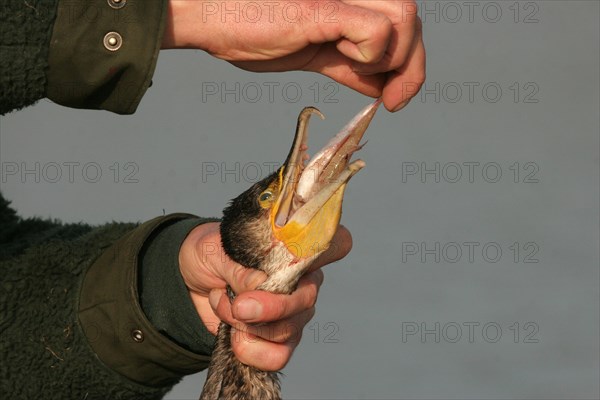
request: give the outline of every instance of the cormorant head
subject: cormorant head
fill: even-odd
[[[310,116],[314,113],[323,118],[323,114],[315,108],[307,107],[300,113],[293,145],[285,162],[276,172],[254,185],[232,201],[225,210],[221,225],[221,235],[224,249],[233,260],[245,266],[261,269],[269,275],[280,273],[287,268],[296,271],[290,275],[301,275],[305,266],[328,247],[338,227],[345,188],[349,179],[365,165],[362,160],[350,161],[351,155],[362,147],[359,143],[375,113],[381,101],[377,100],[359,113],[322,149],[308,161],[307,148],[307,129]]]

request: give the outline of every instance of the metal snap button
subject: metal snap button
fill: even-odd
[[[143,342],[144,338],[143,332],[142,331],[138,329],[134,329],[133,331],[132,329],[131,335],[134,341],[139,343]]]
[[[109,6],[114,9],[119,9],[123,8],[126,4],[127,1],[125,0],[107,0]]]
[[[117,51],[122,45],[123,40],[120,34],[116,32],[109,32],[104,36],[103,43],[106,49],[110,51]]]

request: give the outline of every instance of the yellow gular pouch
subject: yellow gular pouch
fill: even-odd
[[[283,227],[279,227],[273,224],[273,232],[276,239],[284,243],[289,252],[299,259],[304,259],[313,257],[329,248],[332,239],[337,230],[341,216],[343,198],[346,184],[342,184],[338,189],[316,213],[310,221],[306,224],[301,224],[295,221],[288,222]],[[301,209],[296,212],[303,212]]]

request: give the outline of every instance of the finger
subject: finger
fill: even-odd
[[[304,311],[290,318],[275,322],[258,326],[250,325],[246,325],[242,328],[247,332],[264,339],[272,342],[281,343],[289,342],[292,343],[299,343],[305,325],[311,320],[315,313],[315,307]]]
[[[353,61],[338,51],[334,44],[329,43],[322,45],[318,53],[307,62],[297,67],[301,70],[320,73],[328,77],[345,86],[347,86],[363,94],[374,98],[381,96],[386,79],[384,74],[372,75],[361,74],[355,71]]]
[[[291,70],[300,70],[320,73],[365,95],[376,98],[381,96],[386,79],[385,74],[372,75],[356,73],[353,61],[338,51],[334,42],[325,44],[308,46],[301,52],[291,54],[277,59],[273,62],[255,61],[238,61],[232,62],[235,66],[247,70],[258,72],[281,72]]]
[[[382,1],[360,0],[345,0],[344,2],[353,5],[371,9],[380,13],[388,17],[392,24],[392,28],[388,45],[381,60],[376,63],[367,63],[353,62],[353,69],[362,74],[371,74],[390,71],[401,67],[406,61],[414,40],[417,14],[417,5],[412,1]]]
[[[198,294],[198,293],[191,291],[190,295],[198,313],[203,323],[208,330],[210,332],[214,335],[216,335],[219,326],[221,322],[221,320],[214,312],[207,296]],[[223,289],[215,289],[215,291],[221,290]]]
[[[230,285],[234,291],[238,296],[242,293],[250,290],[254,290],[258,285],[265,281],[267,276],[264,272],[250,268],[246,268],[232,261],[224,269],[224,278]],[[348,229],[341,224],[333,237],[328,249],[323,252],[311,265],[309,272],[316,270],[326,265],[339,260],[346,256],[350,251],[352,247],[352,236]]]
[[[356,6],[346,2],[327,2],[322,8],[331,8],[328,18],[330,22],[322,21],[307,33],[310,43],[337,42],[337,50],[350,59],[364,63],[374,63],[380,61],[384,55],[389,43],[392,32],[392,23],[386,15],[366,7]]]
[[[309,269],[309,271],[316,271],[324,266],[344,258],[351,250],[353,245],[352,236],[348,229],[342,225],[340,225],[333,238],[328,249],[323,252],[312,264]]]
[[[232,308],[225,293],[218,293],[220,290],[214,290],[211,294],[215,299],[211,299],[211,303],[215,303],[214,307],[219,321],[223,321],[240,331],[247,332],[266,340],[281,343],[288,342],[297,342],[300,340],[304,326],[311,320],[315,312],[314,306],[308,309],[300,310],[289,318],[285,318],[269,323],[263,323],[255,325],[249,325],[235,318],[231,312]],[[214,330],[209,328],[211,332]]]
[[[426,57],[424,45],[422,38],[422,28],[421,21],[417,20],[417,32],[414,45],[404,66],[398,70],[389,73],[387,81],[382,96],[385,107],[390,111],[397,111],[404,107],[417,94],[425,80],[426,74]]]
[[[227,257],[229,261],[226,261],[221,270],[222,276],[226,283],[230,285],[234,293],[239,294],[245,291],[253,289],[266,280],[267,276],[265,273],[257,269],[245,267],[231,260]]]
[[[225,289],[213,289],[209,294],[209,303],[214,313],[219,319],[219,320],[227,323],[231,325],[237,322],[233,317],[231,310],[231,303]]]
[[[180,270],[186,284],[191,290],[200,294],[208,295],[210,288],[225,288],[226,284],[230,285],[236,293],[244,286],[258,285],[266,280],[266,274],[258,270],[244,267],[231,259],[225,252],[222,246],[220,232],[220,223],[206,223],[193,230],[185,239],[184,246],[189,242],[193,243],[194,251],[180,252]]]
[[[245,292],[237,296],[232,307],[232,315],[234,319],[245,323],[254,324],[271,322],[289,318],[308,309],[313,308],[316,303],[318,294],[318,290],[323,281],[323,275],[322,271],[309,272],[299,280],[298,287],[292,294],[288,295],[275,294],[263,291],[253,291]]]
[[[231,334],[231,339],[232,349],[237,358],[244,364],[253,366],[264,371],[278,371],[284,368],[287,363],[290,359],[297,344],[292,342],[280,343],[271,342],[255,336],[250,333],[232,329]]]
[[[283,295],[254,290],[264,279],[266,275],[260,271],[249,269],[234,263],[227,269],[232,271],[225,277],[237,295],[232,308],[228,297],[223,289],[214,289],[209,295],[209,301],[216,315],[222,320],[230,324],[240,321],[256,324],[275,321],[290,317],[300,312],[313,307],[316,302],[319,288],[323,281],[323,274],[319,269],[323,266],[338,260],[348,254],[352,246],[352,238],[350,233],[344,226],[340,226],[336,232],[328,249],[313,262],[308,273],[300,279],[296,290],[291,295]]]

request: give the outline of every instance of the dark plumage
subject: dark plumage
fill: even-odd
[[[257,200],[261,193],[267,189],[277,178],[277,171],[266,178],[255,184],[246,191],[231,201],[228,207],[224,209],[220,230],[223,247],[225,251],[231,259],[242,265],[252,268],[260,268],[266,254],[255,251],[258,241],[267,239],[256,237],[256,225],[265,224],[265,229],[268,229],[268,218],[269,210],[261,208]]]
[[[219,328],[206,382],[200,400],[220,399],[243,400],[263,399],[268,400],[281,398],[280,387],[277,373],[265,372],[243,364],[236,358],[231,348],[231,326],[221,322]],[[251,268],[259,268],[269,253],[256,251],[257,243],[265,243],[268,238],[262,236],[270,234],[268,223],[269,210],[261,208],[257,200],[261,194],[278,178],[276,172],[251,187],[239,196],[231,201],[229,205],[223,212],[223,216],[220,228],[223,247],[225,251],[232,260]],[[228,292],[232,301],[235,295],[228,286]],[[264,225],[264,230],[258,227]]]

